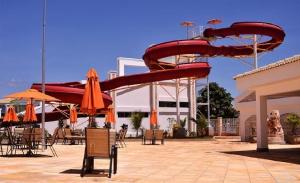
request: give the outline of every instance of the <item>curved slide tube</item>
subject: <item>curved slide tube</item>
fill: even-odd
[[[154,82],[159,81],[179,78],[188,77],[200,78],[208,75],[210,70],[210,65],[206,62],[197,62],[199,63],[177,65],[176,69],[163,70],[161,71],[156,71],[147,73],[137,74],[124,76],[113,79],[100,82],[101,90],[106,91],[121,87],[122,86]],[[73,82],[69,83],[52,83],[46,84],[46,93],[52,96],[57,98],[66,103],[81,104],[82,98],[84,91],[84,85],[77,82]],[[104,93],[103,92],[103,96],[105,107],[112,103],[110,96]],[[41,84],[35,82],[32,86],[33,89],[41,90]]]
[[[234,57],[237,56],[248,56],[253,54],[253,45],[235,46],[214,46],[210,44],[208,40],[200,39],[196,39],[192,40],[178,40],[167,42],[162,43],[149,47],[146,51],[143,58],[146,64],[150,70],[174,69],[176,65],[159,61],[159,59],[171,56],[183,54],[198,54],[209,57],[216,56]],[[279,46],[283,42],[285,35],[283,29],[276,25],[268,23],[258,22],[240,22],[234,23],[228,28],[214,29],[209,28],[204,31],[203,34],[207,39],[218,37],[224,38],[228,36],[235,36],[253,34],[263,35],[271,37],[271,40],[262,43],[258,43],[257,48],[258,52],[270,51]]]
[[[158,60],[166,57],[185,54],[198,54],[209,57],[216,56],[224,56],[228,57],[243,56],[248,56],[253,54],[253,45],[235,46],[215,46],[210,44],[209,40],[213,38],[224,38],[230,36],[235,36],[251,34],[257,34],[271,37],[271,39],[265,42],[258,43],[258,52],[270,51],[279,46],[284,41],[285,34],[282,28],[273,24],[261,22],[238,22],[232,24],[230,27],[217,29],[208,28],[202,34],[207,38],[205,39],[179,40],[161,43],[148,48],[143,56],[146,65],[147,65],[151,72],[147,73],[138,74],[119,77],[113,79],[100,82],[102,91],[108,91],[120,87],[130,85],[146,83],[172,79],[191,77],[198,78],[206,77],[210,71],[210,67],[208,63],[204,62],[197,62],[179,65],[163,62]],[[83,95],[84,86],[78,82],[71,82],[67,83],[46,83],[46,93],[59,99],[63,102],[70,103],[81,104],[81,100]],[[105,105],[109,105],[112,102],[110,96],[104,93],[104,99]],[[36,89],[41,90],[41,84],[35,83],[31,87]]]

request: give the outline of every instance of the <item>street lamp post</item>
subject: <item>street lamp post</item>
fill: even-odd
[[[42,33],[42,93],[45,93],[45,45],[46,27],[46,16],[47,0],[44,0],[43,15]],[[44,151],[46,143],[45,142],[45,102],[43,99],[42,104],[42,138],[42,148]]]

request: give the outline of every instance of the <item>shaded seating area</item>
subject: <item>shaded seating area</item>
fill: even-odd
[[[81,177],[85,176],[87,174],[99,175],[103,174],[108,173],[108,177],[111,178],[111,174],[117,172],[117,151],[116,142],[115,138],[116,134],[115,132],[105,128],[86,128],[85,133],[85,139],[86,141],[85,150],[82,167],[81,173]],[[109,167],[107,171],[107,169],[103,169],[97,170],[94,168],[94,159],[97,159],[95,158],[104,159],[108,159],[109,161]]]
[[[40,149],[41,141],[41,129],[39,128],[15,128],[14,133],[10,127],[3,129],[1,135],[0,143],[1,143],[2,155],[15,155],[19,153],[20,152],[24,155],[31,156],[37,154],[37,153],[41,148]],[[6,151],[4,154],[3,148],[2,146],[6,146]]]
[[[162,145],[163,143],[164,145],[164,132],[165,131],[156,129],[150,130],[152,129],[146,129],[144,133],[144,135],[142,139],[143,144],[145,145],[147,141],[150,141],[150,144],[155,145],[157,140],[160,140]]]
[[[13,131],[11,127],[7,127],[0,130],[0,147],[1,155],[12,156],[24,155],[25,156],[34,156],[38,155],[38,152],[42,150],[42,129],[40,128],[14,128],[14,130]],[[50,147],[50,149],[52,152],[53,156],[57,156],[57,155],[53,146],[57,136],[57,130],[56,130],[54,135],[50,138],[46,138],[46,147]]]

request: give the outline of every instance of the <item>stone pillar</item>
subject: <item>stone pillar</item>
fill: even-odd
[[[150,117],[152,109],[155,109],[157,112],[157,119],[158,117],[157,125],[159,125],[159,113],[157,105],[158,104],[157,99],[158,101],[157,87],[158,83],[157,82],[154,82],[150,83],[149,87],[150,93],[149,97],[150,103],[150,107],[149,112],[150,110],[149,117],[149,125],[151,129],[150,118]]]
[[[222,125],[223,127],[222,122],[222,117],[218,117],[217,120],[217,126],[218,136],[222,136]]]
[[[113,107],[115,112],[114,116],[115,114],[115,119],[116,119],[115,123],[113,123],[111,127],[112,129],[116,129],[116,123],[118,123],[117,109],[116,98],[116,91],[112,90],[110,91],[109,92],[109,93],[112,98],[113,104],[112,108]],[[110,71],[108,74],[108,79],[113,79],[117,77],[117,72],[115,71]]]
[[[256,92],[256,123],[257,141],[257,152],[264,152],[268,151],[268,139],[267,120],[267,97],[265,96],[259,96]]]
[[[241,112],[239,119],[239,124],[238,128],[240,130],[238,131],[241,138],[241,141],[246,141],[246,129],[245,124],[246,120],[245,115],[244,116]]]

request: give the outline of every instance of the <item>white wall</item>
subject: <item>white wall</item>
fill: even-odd
[[[253,92],[258,96],[265,96],[270,97],[267,101],[267,110],[268,114],[273,110],[279,110],[280,114],[288,113],[292,112],[300,114],[300,71],[300,56],[294,56],[278,62],[269,65],[250,72],[251,74],[240,77],[236,77],[236,84],[237,88],[241,95],[235,98],[236,107],[240,112],[240,134],[243,140],[245,140],[245,120],[252,115],[256,115],[256,101],[248,102],[239,102],[246,96],[245,94]],[[278,96],[282,94],[281,98],[275,99],[269,99],[273,96]],[[292,97],[282,93],[289,93],[294,95]]]
[[[143,119],[142,123],[142,127],[148,129],[150,128],[150,85],[145,85],[143,86],[133,86],[128,89],[120,90],[116,92],[116,112],[132,112],[136,111],[147,112],[149,113],[149,117]],[[161,86],[157,86],[158,101],[171,101],[175,102],[175,99],[170,96],[171,95],[175,98],[175,85],[173,80],[161,82],[161,84],[164,88],[163,90]],[[158,124],[160,127],[160,129],[168,130],[169,125],[168,118],[176,118],[176,107],[157,107],[158,117]],[[121,125],[124,123],[129,125],[128,134],[129,135],[135,136],[135,130],[133,130],[129,118],[117,118],[116,129],[119,130]],[[180,102],[187,102],[187,92],[185,88],[187,86],[183,84],[180,89],[185,89],[180,93]],[[187,117],[188,108],[180,108],[181,114],[181,119]]]

